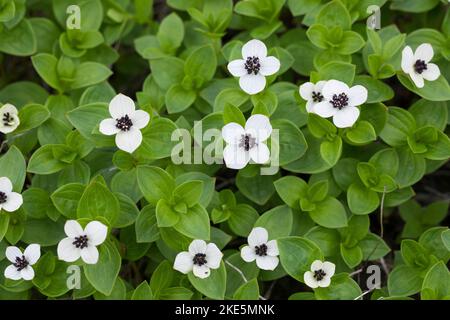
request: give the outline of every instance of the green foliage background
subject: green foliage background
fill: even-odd
[[[256,299],[260,296],[285,299],[355,299],[368,289],[366,267],[372,264],[382,267],[382,286],[364,297],[374,299],[450,299],[450,276],[447,265],[450,257],[449,204],[450,141],[448,137],[450,86],[450,17],[448,1],[432,0],[249,0],[245,1],[215,0],[0,0],[0,102],[14,104],[19,110],[20,128],[1,139],[0,174],[13,180],[14,191],[23,193],[24,205],[15,213],[0,212],[0,299],[84,298],[107,299]],[[225,123],[256,111],[269,115],[274,128],[280,128],[280,173],[262,177],[256,164],[237,172],[220,165],[174,165],[169,157],[174,144],[169,138],[176,127],[193,131],[195,121],[202,120],[203,128],[221,128]],[[361,107],[361,117],[352,128],[337,129],[329,121],[307,113],[297,87],[306,81],[337,79],[350,85],[362,84],[369,90],[368,102]],[[96,266],[82,266],[81,290],[69,290],[66,285],[68,264],[56,259],[56,244],[64,237],[63,226],[66,219],[101,220],[113,230],[100,248],[100,260]],[[152,116],[141,147],[132,155],[116,150],[113,139],[99,134],[98,123],[108,116],[107,104],[117,92],[127,94]],[[239,58],[242,44],[253,38],[261,39],[281,62],[280,72],[268,78],[266,91],[251,97],[244,93],[226,69],[227,62]],[[204,281],[172,270],[174,257],[196,238],[215,242],[225,253],[224,259],[241,269],[248,281],[224,263]],[[274,272],[261,271],[241,259],[238,250],[254,226],[264,226],[278,242],[281,263]],[[407,44],[414,48],[425,42],[432,44],[442,77],[418,90],[400,68],[401,50]],[[3,270],[9,263],[3,254],[8,244],[24,247],[30,243],[41,243],[42,252],[33,281],[13,281],[3,278]],[[330,287],[312,290],[303,285],[303,275],[314,259],[325,259],[338,265]],[[67,6],[75,4],[81,7],[81,30],[66,30]],[[367,30],[368,5],[381,6],[381,30]],[[185,214],[173,209],[179,202],[188,203]]]

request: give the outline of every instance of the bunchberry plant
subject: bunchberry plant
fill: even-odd
[[[414,299],[449,299],[450,221],[449,211],[450,105],[450,12],[448,0],[83,0],[0,0],[0,299],[183,299],[289,299],[293,300]]]

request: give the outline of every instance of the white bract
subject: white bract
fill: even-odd
[[[14,105],[10,104],[6,104],[1,107],[0,108],[0,132],[6,134],[13,132],[19,125],[20,124],[20,120],[18,116],[18,111]]]
[[[94,264],[98,263],[99,253],[96,247],[105,241],[107,234],[107,227],[103,224],[97,221],[93,221],[87,224],[84,230],[78,222],[74,220],[70,220],[65,223],[64,230],[68,237],[67,237],[60,241],[57,248],[58,258],[61,260],[68,262],[73,262],[77,260],[81,257],[84,262],[88,264]]]
[[[357,85],[350,88],[343,82],[336,80],[328,80],[322,88],[323,101],[314,105],[314,113],[315,113],[324,118],[333,117],[333,122],[337,128],[342,128],[351,127],[358,119],[360,111],[357,107],[367,101],[368,92],[366,88],[360,85]]]
[[[244,261],[248,262],[252,262],[256,260],[256,263],[259,268],[265,270],[274,270],[277,266],[279,262],[279,258],[278,257],[279,253],[277,244],[276,240],[272,240],[268,241],[268,233],[266,229],[261,227],[257,227],[253,229],[248,237],[248,245],[243,247],[241,250],[241,256]]]
[[[142,142],[142,134],[140,130],[146,127],[149,122],[150,118],[149,114],[142,110],[135,110],[135,104],[132,99],[122,94],[117,94],[111,101],[109,105],[109,111],[112,117],[101,121],[99,129],[102,134],[109,135],[116,135],[115,140],[118,148],[129,153],[134,152],[139,147]]]
[[[9,178],[5,177],[0,177],[0,211],[4,210],[8,212],[13,212],[20,208],[23,203],[23,199],[21,194],[12,191],[13,187],[11,182]]]
[[[7,267],[4,272],[4,277],[13,280],[18,280],[22,279],[27,280],[32,280],[35,275],[34,269],[32,267],[39,259],[41,254],[40,251],[40,245],[36,244],[30,244],[22,254],[20,249],[14,246],[10,246],[6,248],[6,257],[12,264]]]
[[[264,90],[266,83],[265,76],[269,76],[275,74],[280,68],[280,61],[275,57],[271,56],[267,57],[267,49],[264,43],[259,40],[253,39],[246,43],[242,48],[242,55],[243,59],[232,60],[228,65],[228,69],[231,74],[236,77],[239,77],[239,83],[242,90],[251,95],[256,94]]]
[[[259,164],[263,164],[269,161],[270,157],[270,152],[268,147],[265,142],[270,136],[272,132],[272,127],[268,117],[260,114],[250,116],[245,125],[245,129],[240,125],[234,122],[226,124],[222,129],[222,137],[227,144],[223,152],[224,161],[227,167],[233,169],[242,169],[249,163],[250,159]]]
[[[424,79],[429,81],[433,81],[440,77],[440,72],[439,67],[435,64],[429,62],[432,60],[434,54],[432,46],[428,43],[424,43],[419,46],[413,54],[411,47],[407,46],[403,49],[402,54],[402,59],[401,64],[402,70],[410,76],[415,85],[419,88],[424,87]]]
[[[312,82],[307,82],[301,85],[299,89],[300,96],[305,100],[307,101],[306,106],[306,110],[310,113],[314,113],[314,106],[318,103],[322,102],[324,99],[324,97],[322,93],[323,88],[326,83],[326,81],[320,81],[315,84],[311,83]]]
[[[328,287],[331,282],[331,278],[335,272],[335,264],[327,261],[323,262],[319,260],[315,260],[311,265],[311,271],[304,272],[304,281],[306,285],[312,288],[323,287]]]
[[[176,256],[173,268],[181,273],[186,274],[192,271],[195,276],[202,279],[209,277],[210,273],[210,269],[219,269],[223,254],[215,244],[213,243],[206,244],[206,242],[202,240],[193,240],[189,246],[188,251],[181,252]]]

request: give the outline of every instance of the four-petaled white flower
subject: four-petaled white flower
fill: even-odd
[[[215,244],[213,243],[206,244],[206,242],[202,240],[193,240],[189,246],[188,251],[181,252],[176,256],[173,268],[182,273],[186,274],[192,271],[195,276],[202,279],[209,277],[210,273],[210,269],[219,269],[223,254]]]
[[[276,240],[272,240],[268,241],[268,233],[266,229],[261,227],[257,227],[253,229],[248,237],[248,244],[250,245],[244,246],[241,250],[241,256],[244,261],[248,262],[252,262],[256,260],[256,263],[259,268],[265,270],[274,270],[277,266],[279,262],[279,258],[278,257],[279,253],[277,244]]]
[[[98,263],[99,253],[96,247],[105,241],[107,234],[107,227],[103,224],[97,221],[93,221],[87,224],[84,230],[78,222],[74,220],[69,220],[65,223],[64,230],[68,237],[67,237],[60,241],[57,248],[58,258],[61,260],[68,262],[73,262],[77,260],[81,257],[84,262],[88,264],[94,264]]]
[[[23,203],[23,199],[21,194],[14,192],[12,192],[13,188],[12,184],[9,178],[5,177],[0,177],[0,212],[2,209],[8,212],[13,212],[17,210]]]
[[[7,267],[4,272],[4,276],[9,279],[16,280],[24,279],[25,280],[32,280],[35,275],[34,269],[32,267],[39,259],[41,254],[40,251],[40,245],[36,244],[30,244],[23,252],[18,248],[14,246],[7,247],[6,252],[6,257],[12,264]]]
[[[245,125],[245,129],[240,125],[234,122],[226,124],[222,129],[222,136],[227,144],[223,151],[224,160],[227,167],[233,169],[242,169],[247,165],[250,159],[259,164],[263,164],[269,161],[270,155],[269,147],[264,143],[270,136],[272,132],[272,127],[268,117],[260,114],[255,114],[248,119]]]
[[[411,47],[407,46],[403,49],[402,54],[402,59],[401,64],[402,70],[410,76],[415,85],[419,88],[424,87],[424,79],[429,81],[433,81],[440,77],[440,72],[439,67],[435,64],[429,62],[432,60],[434,54],[432,46],[428,43],[424,43],[419,46],[413,54]]]
[[[322,93],[323,88],[326,83],[326,81],[320,81],[315,84],[311,83],[312,82],[307,82],[301,85],[299,89],[300,96],[305,100],[307,101],[306,106],[306,110],[310,113],[314,113],[314,106],[318,103],[322,102],[324,99],[324,97]]]
[[[19,125],[20,124],[20,120],[18,116],[18,111],[14,105],[10,104],[4,104],[0,109],[0,132],[6,134],[13,132]]]
[[[314,105],[314,113],[315,113],[324,118],[333,117],[333,122],[337,128],[342,128],[351,127],[358,119],[360,112],[357,107],[367,101],[368,92],[366,88],[360,85],[357,85],[350,88],[343,82],[336,80],[328,80],[325,84],[322,90],[324,100]]]
[[[228,69],[231,74],[236,77],[240,77],[239,83],[242,90],[251,95],[256,94],[264,90],[266,83],[265,76],[269,76],[275,74],[280,68],[280,62],[276,57],[272,56],[267,57],[267,49],[264,43],[259,40],[253,39],[246,43],[242,48],[242,55],[243,59],[232,60],[228,65]]]
[[[149,122],[150,118],[148,113],[142,110],[135,110],[135,104],[132,99],[122,94],[117,94],[111,101],[109,105],[109,112],[112,117],[101,121],[99,129],[100,132],[106,135],[116,135],[115,140],[118,148],[129,153],[133,153],[138,148],[142,142],[142,134],[140,130],[146,127]]]
[[[312,288],[323,287],[328,287],[331,282],[331,278],[335,272],[335,264],[327,261],[323,262],[319,260],[315,260],[311,265],[311,271],[304,272],[304,281],[306,285]]]

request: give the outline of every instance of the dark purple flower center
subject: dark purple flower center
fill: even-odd
[[[347,106],[348,106],[348,102],[349,100],[348,96],[344,93],[342,93],[338,95],[336,94],[335,93],[330,101],[330,102],[334,108],[338,108],[340,110]]]
[[[29,264],[30,263],[26,260],[25,256],[22,255],[22,257],[16,257],[16,259],[14,263],[13,264],[14,267],[16,267],[17,271],[20,271],[26,268]]]
[[[197,253],[194,257],[193,259],[193,263],[196,265],[201,266],[207,263],[206,258],[206,254],[201,253]]]
[[[322,94],[320,92],[316,92],[314,91],[313,90],[312,95],[313,102],[322,102],[324,98]]]
[[[246,135],[241,135],[241,139],[239,145],[239,147],[242,147],[246,150],[244,151],[248,151],[255,146],[256,142],[256,138],[254,138],[249,134],[244,134]]]
[[[247,57],[246,61],[244,66],[247,71],[248,74],[252,74],[253,72],[256,76],[259,72],[261,67],[259,58],[255,56],[251,57]]]
[[[129,131],[133,125],[133,124],[132,120],[127,116],[129,115],[126,115],[119,119],[116,119],[117,123],[116,122],[116,127],[122,131]]]
[[[11,113],[7,112],[3,114],[3,118],[2,119],[4,126],[11,126],[11,121],[12,123],[14,119],[13,118],[10,114]]]
[[[82,249],[88,246],[88,239],[86,235],[81,235],[83,236],[75,237],[73,244],[76,248],[78,248]]]
[[[420,60],[420,59],[416,61],[414,65],[414,69],[416,73],[421,74],[423,73],[423,71],[427,70],[427,65],[424,60]]]
[[[0,204],[2,204],[6,202],[7,200],[7,196],[4,192],[0,192]]]
[[[313,277],[318,281],[321,281],[326,275],[326,273],[321,269],[317,270],[315,270],[314,273]]]
[[[255,246],[255,254],[259,256],[266,256],[267,254],[267,249],[268,249],[266,244],[262,244],[259,246]]]

